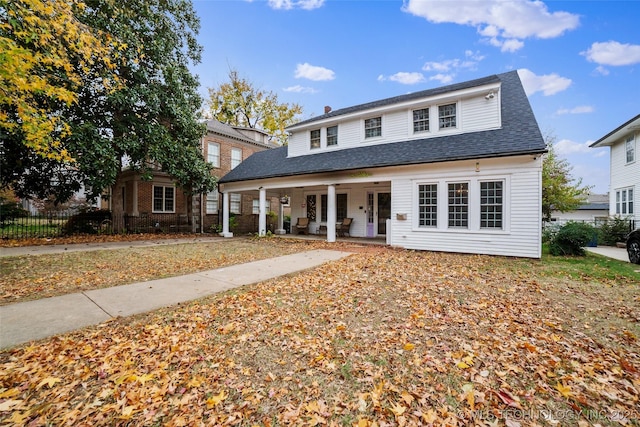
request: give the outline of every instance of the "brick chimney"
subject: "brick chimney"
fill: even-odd
[[[333,109],[329,106],[325,106],[324,109],[324,114],[327,114]]]

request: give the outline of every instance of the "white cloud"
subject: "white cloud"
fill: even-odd
[[[332,70],[322,67],[318,66],[314,66],[307,63],[302,64],[297,64],[295,74],[295,78],[303,78],[315,81],[335,80],[335,74]]]
[[[406,0],[403,6],[404,11],[424,18],[433,23],[453,23],[476,27],[479,34],[488,38],[490,43],[499,47],[504,51],[514,51],[520,49],[523,45],[521,40],[532,37],[545,39],[559,37],[565,32],[576,28],[579,24],[579,16],[566,12],[550,12],[542,1],[536,0],[490,0],[457,2],[453,8],[450,2],[439,0]]]
[[[545,96],[549,96],[565,90],[572,84],[572,80],[560,76],[554,73],[546,75],[538,76],[529,70],[527,69],[519,69],[518,73],[526,93],[529,96],[537,92],[542,92]]]
[[[438,74],[433,76],[432,76],[428,79],[430,80],[434,80],[438,81],[443,84],[447,84],[452,82],[454,77],[453,75],[447,74]]]
[[[555,142],[554,146],[557,153],[558,154],[563,156],[572,154],[583,153],[592,153],[594,149],[589,148],[589,142],[584,143],[580,143],[565,139]]]
[[[632,65],[633,64],[640,63],[640,45],[623,44],[616,41],[610,41],[606,42],[594,42],[589,49],[580,53],[581,55],[585,56],[587,60],[601,65],[618,66]]]
[[[424,74],[417,72],[399,72],[395,74],[388,77],[389,80],[408,85],[420,83],[425,81]],[[384,76],[379,76],[378,81],[382,77],[383,81],[385,79]]]
[[[303,93],[314,94],[318,92],[319,91],[315,89],[310,87],[304,87],[300,85],[294,85],[296,86],[292,86],[284,88],[282,89],[286,92]]]
[[[569,109],[561,109],[556,112],[556,114],[560,115],[569,114],[579,114],[590,113],[594,111],[594,109],[592,106],[582,105],[584,106],[579,106]]]
[[[606,76],[610,74],[609,70],[602,66],[598,66],[597,68],[596,66],[595,72],[600,75]]]
[[[268,3],[271,8],[276,9],[290,10],[296,8],[307,10],[311,10],[319,8],[323,6],[325,0],[269,0]]]

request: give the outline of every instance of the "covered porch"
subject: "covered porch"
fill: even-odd
[[[248,182],[233,182],[221,184],[220,189],[223,195],[222,206],[222,237],[233,237],[233,231],[229,229],[230,205],[231,194],[248,194],[258,200],[258,235],[262,236],[267,233],[267,199],[275,197],[281,200],[278,216],[278,224],[275,234],[284,235],[307,236],[332,242],[339,238],[370,239],[378,243],[388,242],[391,213],[391,179],[372,180],[372,172],[349,173],[345,176],[337,173],[310,176],[267,179]],[[284,230],[284,210],[286,206],[290,212],[290,230]],[[298,230],[295,226],[301,218],[308,224],[304,230]],[[346,218],[352,222],[345,231],[340,229]]]

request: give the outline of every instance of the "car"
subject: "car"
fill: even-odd
[[[630,262],[636,264],[640,264],[640,228],[628,234],[626,241],[626,247]]]

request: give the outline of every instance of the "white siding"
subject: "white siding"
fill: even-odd
[[[446,168],[438,167],[410,177],[402,177],[392,180],[392,193],[391,244],[411,249],[516,256],[539,258],[541,253],[541,206],[540,202],[541,184],[541,163],[539,159],[523,158],[518,163],[509,164],[504,161],[482,161],[481,171],[473,175],[463,175],[456,165],[450,165]],[[450,230],[441,222],[446,220],[446,201],[439,197],[440,216],[438,229],[416,229],[415,224],[416,207],[415,190],[418,182],[438,182],[440,188],[447,180],[464,180],[470,178],[472,184],[483,178],[492,179],[505,179],[507,184],[504,201],[504,231],[474,230]],[[407,213],[407,220],[398,220],[396,213]],[[470,209],[470,216],[479,214],[477,209]]]
[[[626,163],[626,153],[625,146],[626,136],[611,146],[611,154],[610,158],[611,172],[610,195],[610,215],[616,215],[616,191],[625,188],[633,188],[634,200],[634,218],[636,222],[640,221],[640,134],[636,133],[635,161],[630,163]]]
[[[488,100],[485,96],[488,90],[483,91],[463,99],[449,98],[445,100],[425,100],[421,103],[415,103],[411,105],[400,105],[384,111],[373,110],[351,117],[338,117],[325,121],[310,124],[303,129],[293,132],[289,139],[287,156],[291,157],[316,154],[321,152],[352,148],[366,144],[381,144],[398,142],[410,139],[435,138],[439,136],[455,133],[464,133],[497,128],[501,127],[500,104],[500,92],[495,90],[496,95]],[[438,106],[453,102],[457,102],[457,128],[438,130]],[[430,131],[414,134],[412,121],[413,109],[430,108]],[[382,138],[364,139],[363,123],[364,118],[382,117]],[[339,120],[338,146],[326,147],[326,127],[337,125]],[[321,128],[321,148],[311,150],[309,130]]]

